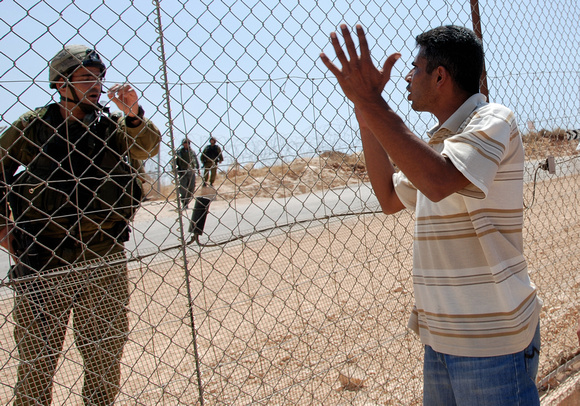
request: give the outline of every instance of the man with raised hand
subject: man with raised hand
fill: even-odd
[[[409,327],[418,334],[424,346],[424,405],[540,405],[535,381],[540,348],[539,321],[541,302],[530,279],[523,253],[523,146],[514,115],[507,107],[487,102],[479,87],[484,61],[483,45],[471,30],[457,26],[439,26],[416,37],[418,51],[406,80],[409,100],[414,110],[433,114],[439,123],[428,132],[429,141],[425,142],[410,130],[381,95],[390,78],[392,68],[401,55],[397,52],[389,56],[380,70],[373,64],[364,31],[359,24],[356,29],[360,47],[360,56],[346,26],[340,25],[347,50],[345,55],[335,32],[331,34],[331,41],[342,68],[336,67],[323,52],[321,60],[336,77],[345,95],[354,103],[370,180],[383,211],[388,215],[406,208],[416,211],[413,254],[413,279],[416,304],[410,316]],[[394,170],[391,159],[400,171]]]

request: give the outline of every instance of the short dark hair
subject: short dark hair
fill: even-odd
[[[444,66],[461,89],[473,94],[478,93],[484,65],[484,54],[482,42],[473,31],[464,27],[452,25],[448,25],[432,29],[421,34],[416,37],[417,44],[421,49],[421,54],[427,61],[426,69],[428,74],[439,66]]]

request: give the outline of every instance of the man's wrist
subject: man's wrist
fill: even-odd
[[[132,115],[128,115],[125,117],[125,121],[128,127],[136,127],[140,125],[142,120],[144,116],[144,110],[139,104],[138,112],[136,116]]]

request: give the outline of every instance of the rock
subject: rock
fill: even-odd
[[[339,372],[339,381],[343,390],[358,391],[364,388],[365,379],[363,378],[361,373],[358,373],[354,370],[350,369],[344,373]]]

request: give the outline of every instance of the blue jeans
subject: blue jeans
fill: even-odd
[[[520,352],[503,356],[487,357],[466,357],[449,355],[436,352],[429,346],[425,346],[424,369],[424,389],[423,406],[498,406],[502,405],[511,406],[540,406],[539,395],[535,382],[538,369],[540,345],[540,330],[538,325],[535,335],[528,347]]]

